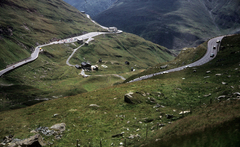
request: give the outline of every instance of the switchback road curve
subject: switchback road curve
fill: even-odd
[[[179,71],[184,69],[188,67],[191,67],[200,66],[210,61],[216,57],[218,50],[219,52],[220,43],[224,36],[219,36],[221,37],[216,37],[212,39],[211,38],[208,42],[207,51],[203,57],[197,61],[193,63],[176,68],[164,71],[151,74],[142,76],[134,79],[128,82],[129,83],[138,81],[150,78],[154,76],[156,76],[161,74],[165,74],[171,72]],[[213,49],[214,45],[216,48],[217,49]]]
[[[39,54],[40,48],[51,45],[58,44],[71,43],[75,42],[79,40],[83,40],[95,37],[96,36],[104,34],[114,34],[110,32],[91,32],[83,35],[70,38],[57,41],[52,42],[48,44],[41,45],[36,47],[34,51],[29,58],[26,59],[22,61],[16,63],[0,71],[0,77],[4,74],[21,66],[28,63],[33,61],[37,59]],[[98,24],[94,21],[92,20],[88,14],[86,14],[87,18],[88,18],[94,23],[97,25],[98,25],[104,29],[109,29],[106,27],[102,26]],[[77,50],[75,50],[71,56],[68,59],[66,63],[70,66],[72,66],[69,62],[70,59],[75,52]],[[119,30],[115,33],[123,33],[121,32],[123,31]],[[79,49],[81,47],[80,45]]]

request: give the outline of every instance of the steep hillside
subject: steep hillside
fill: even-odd
[[[239,59],[240,51],[240,35],[224,38],[221,44],[221,49],[216,58],[203,66],[190,68],[177,72],[155,76],[154,78],[133,83],[122,84],[72,96],[65,97],[48,101],[25,108],[17,110],[7,111],[0,113],[0,136],[5,136],[14,133],[15,138],[23,139],[35,134],[34,130],[38,131],[38,128],[49,127],[58,123],[66,123],[66,130],[60,135],[60,140],[53,136],[45,136],[44,133],[38,132],[44,137],[44,141],[52,146],[64,147],[67,146],[73,146],[77,143],[81,146],[159,146],[214,146],[238,146],[240,134],[239,132],[240,104],[240,93],[239,81],[240,63]],[[176,61],[176,65],[180,64],[184,61],[189,62],[187,61],[206,49],[203,44],[198,51],[190,49],[185,51],[189,53],[186,60],[184,56],[180,56]],[[127,100],[131,99],[132,103]]]
[[[84,11],[91,16],[94,16],[103,11],[107,9],[111,6],[112,6],[114,2],[118,1],[116,0],[63,0],[66,2],[78,9],[80,11]]]
[[[0,4],[0,15],[1,19],[0,24],[0,69],[4,68],[8,65],[16,62],[25,58],[29,57],[31,52],[37,44],[43,44],[51,40],[69,37],[70,35],[77,34],[82,34],[86,32],[93,31],[97,31],[98,29],[88,18],[73,7],[67,4],[62,1],[53,0],[47,1],[43,0],[35,1],[37,0],[27,2],[24,0],[2,0]]]
[[[171,49],[181,49],[185,47],[195,46],[205,41],[209,38],[223,34],[230,34],[239,31],[240,27],[240,2],[237,0],[219,0],[215,1],[205,0],[167,0],[150,0],[146,1],[140,0],[120,0],[115,3],[113,7],[101,13],[93,18],[102,25],[111,26],[115,26],[127,32],[133,33],[153,42],[167,47]]]
[[[81,70],[68,66],[66,61],[73,51],[72,50],[82,45],[77,43],[70,44],[54,45],[44,47],[37,60],[22,66],[0,77],[0,110],[4,110],[18,108],[31,105],[37,102],[86,92],[109,86],[124,81],[120,78],[120,75],[126,78],[152,65],[162,62],[171,60],[174,58],[171,53],[166,48],[145,40],[133,34],[122,33],[124,34],[117,34],[104,35],[96,37],[94,42],[90,42],[88,46],[84,46],[77,51],[71,59],[70,63],[79,65],[84,61],[88,61],[92,64],[98,64],[100,68],[98,72],[88,72],[89,78],[83,78],[79,74]],[[71,6],[62,1],[46,1],[44,0],[27,2],[23,0],[10,0],[8,1],[1,1],[1,20],[0,59],[0,69],[4,69],[5,67],[29,57],[33,49],[39,44],[59,39],[83,34],[94,31],[101,31],[100,27],[94,24],[83,14]],[[101,58],[104,62],[100,64],[97,62]],[[126,65],[124,61],[129,61],[131,65]],[[101,64],[105,64],[108,68],[103,68]],[[130,72],[132,66],[136,71]]]

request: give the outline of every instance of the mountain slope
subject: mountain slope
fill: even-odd
[[[107,26],[115,26],[122,30],[136,34],[146,39],[164,46],[171,49],[179,49],[190,46],[195,46],[212,37],[236,32],[240,30],[240,10],[240,2],[237,0],[220,0],[216,1],[202,0],[171,0],[167,1],[163,0],[156,1],[156,0],[141,1],[131,0],[119,0],[109,9],[94,17],[95,20],[101,24]]]
[[[15,138],[23,139],[33,135],[30,131],[40,127],[49,127],[57,123],[64,122],[66,125],[66,129],[59,140],[54,139],[54,136],[46,136],[40,133],[45,138],[44,141],[53,143],[53,146],[74,146],[79,138],[80,146],[99,146],[101,141],[102,146],[117,146],[121,145],[134,146],[171,146],[222,146],[238,146],[240,134],[239,131],[240,106],[239,93],[240,89],[239,84],[239,75],[240,35],[225,37],[221,45],[221,49],[217,57],[210,62],[200,67],[188,68],[182,71],[156,76],[154,78],[137,82],[117,85],[78,95],[65,97],[37,104],[23,109],[1,112],[0,115],[0,136],[5,136],[14,133]],[[194,49],[185,50],[187,57],[183,55],[179,56],[176,65],[179,65],[192,59],[199,53],[207,49],[202,44],[197,51]],[[136,100],[134,104],[127,103],[124,101],[126,93],[130,94]],[[182,114],[184,110],[186,113]]]
[[[1,50],[0,63],[0,69],[2,69],[6,66],[28,57],[30,56],[30,53],[37,44],[42,44],[51,40],[63,38],[67,37],[74,34],[83,34],[84,32],[95,31],[99,30],[88,18],[73,7],[67,4],[62,1],[58,1],[54,0],[48,1],[43,0],[27,2],[23,0],[14,1],[10,0],[7,1],[3,0],[0,4],[0,15],[1,19],[0,26],[0,44]]]
[[[66,61],[73,51],[73,50],[81,45],[76,42],[72,44],[52,45],[41,48],[45,51],[40,53],[38,58],[34,61],[11,71],[0,77],[0,99],[3,100],[0,104],[0,109],[5,110],[11,108],[17,108],[31,105],[37,102],[67,96],[74,95],[110,86],[116,83],[121,83],[122,79],[113,75],[118,74],[126,78],[135,73],[130,71],[132,66],[138,72],[158,63],[171,60],[174,58],[170,51],[164,47],[145,40],[133,34],[121,33],[123,34],[116,34],[104,35],[96,37],[94,41],[90,42],[88,46],[84,46],[77,51],[71,59],[70,63],[79,65],[84,61],[88,61],[92,64],[98,64],[100,68],[98,72],[88,72],[89,78],[83,78],[79,74],[81,70],[68,66]],[[5,67],[29,57],[33,49],[39,44],[68,37],[84,34],[90,32],[103,31],[100,27],[91,22],[86,16],[73,7],[62,1],[55,0],[47,1],[44,0],[27,2],[24,0],[9,0],[0,2],[0,14],[1,18],[0,25],[0,69],[4,69]],[[97,62],[101,57],[104,62],[100,64]],[[102,68],[102,64],[108,65],[108,69]],[[130,66],[126,65],[124,61],[130,61]]]
[[[117,1],[115,0],[80,0],[82,1],[76,0],[63,0],[66,2],[78,9],[80,11],[84,11],[91,16],[94,16],[103,11],[107,9],[111,6],[112,6],[113,3]]]

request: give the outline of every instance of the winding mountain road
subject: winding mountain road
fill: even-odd
[[[193,63],[176,68],[165,71],[160,72],[143,76],[140,77],[132,80],[127,83],[129,83],[138,81],[150,78],[154,76],[166,73],[178,71],[182,70],[188,67],[200,66],[210,61],[215,58],[219,49],[220,43],[217,43],[217,40],[221,41],[224,36],[220,36],[209,40],[208,43],[208,48],[206,54],[199,60]],[[93,40],[94,40],[93,37],[104,34],[114,34],[111,32],[92,32],[83,35],[57,41],[52,42],[48,44],[37,46],[34,51],[29,58],[26,59],[22,61],[16,63],[7,68],[4,69],[0,71],[0,76],[1,76],[7,72],[17,68],[25,64],[33,61],[38,58],[39,52],[41,47],[57,44],[72,43],[77,41],[80,40],[87,40],[86,42],[88,43]],[[85,43],[81,45],[78,48],[74,49],[73,53],[70,55],[66,62],[66,64],[70,66],[75,66],[71,64],[70,65],[69,61],[76,51],[84,45]],[[101,25],[92,20],[88,14],[86,14],[87,18],[88,18],[95,24],[99,26],[104,29],[108,30],[108,28]],[[123,31],[119,30],[115,33],[123,33],[121,32]],[[213,54],[215,55],[212,57],[210,57],[212,53]],[[216,46],[216,49],[213,49],[214,46]],[[124,79],[123,77],[120,78]]]
[[[220,43],[217,43],[218,39],[220,41],[222,40],[224,36],[219,36],[221,37],[217,37],[209,40],[208,43],[208,47],[207,51],[203,57],[199,60],[190,64],[186,65],[176,68],[160,72],[159,72],[152,74],[142,76],[138,78],[136,78],[128,82],[129,83],[138,81],[150,78],[154,76],[161,75],[159,74],[164,74],[168,73],[182,70],[186,68],[191,67],[200,66],[210,61],[216,57],[218,50],[219,52]],[[210,57],[212,53],[213,54],[215,55],[212,57]],[[216,49],[213,49],[214,46],[216,46]]]
[[[36,47],[34,51],[29,58],[26,59],[22,61],[15,63],[8,67],[0,71],[0,76],[23,65],[33,61],[37,59],[39,54],[40,48],[51,45],[58,44],[71,43],[75,42],[79,40],[86,40],[87,38],[87,42],[89,42],[91,41],[93,37],[104,34],[114,34],[111,32],[92,32],[82,35],[70,38],[57,41],[52,42],[48,44],[41,45]],[[84,45],[82,45],[75,49],[69,58],[67,59],[66,64],[70,66],[74,66],[69,63],[69,61],[70,59],[77,50],[78,49]],[[88,14],[86,14],[87,18],[88,18],[94,23],[104,29],[107,29],[108,31],[108,28],[100,25],[96,23],[96,22],[92,20]],[[121,29],[114,33],[122,33]]]

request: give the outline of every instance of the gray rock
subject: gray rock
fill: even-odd
[[[131,95],[134,93],[127,93],[129,94],[125,94],[124,98],[124,102],[131,104],[137,104],[142,103],[142,101],[138,99],[136,99],[138,98]]]
[[[204,97],[208,97],[211,96],[211,93],[207,94],[209,95],[204,95]]]
[[[91,104],[88,106],[93,107],[101,107],[99,105],[95,104]]]
[[[154,107],[153,105],[153,108],[161,108],[159,107],[163,108],[166,106],[163,106],[157,103]]]
[[[220,96],[216,99],[220,99],[219,100],[227,97],[225,96],[227,95],[222,95]]]
[[[10,136],[5,136],[3,139],[3,141],[0,145],[4,145],[9,143],[13,141],[14,136],[12,135],[8,135]]]
[[[226,82],[222,82],[223,86],[224,85],[228,84]]]
[[[114,135],[112,135],[113,138],[120,137],[122,137],[124,133],[123,131],[122,133]]]
[[[41,127],[41,126],[35,130],[38,132],[42,132],[41,133],[47,136],[51,136],[56,132],[53,130],[49,130],[48,127]]]
[[[10,143],[8,147],[18,147],[22,146],[20,147],[30,146],[37,147],[46,146],[46,144],[44,143],[42,138],[40,134],[36,134],[36,135],[30,137],[26,139],[14,142],[15,143]]]
[[[232,94],[235,94],[233,95],[240,96],[240,92],[236,92]]]
[[[207,74],[211,73],[211,71],[206,71],[206,75]]]
[[[160,69],[164,69],[168,67],[168,65],[163,65],[165,66],[161,66]]]
[[[132,139],[136,138],[140,138],[142,137],[138,134],[134,135],[130,134],[131,135],[127,138]]]
[[[221,76],[223,74],[218,73],[220,74],[215,74],[215,76]]]
[[[60,124],[56,124],[50,127],[52,129],[56,131],[60,131],[61,132],[65,131],[66,127],[66,124],[64,123],[58,123]]]

